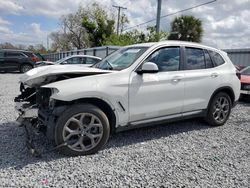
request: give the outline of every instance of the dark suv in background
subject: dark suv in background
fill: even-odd
[[[0,49],[0,71],[19,71],[23,73],[26,72],[34,67],[35,63],[39,60],[37,56],[32,52],[20,50],[4,49]]]

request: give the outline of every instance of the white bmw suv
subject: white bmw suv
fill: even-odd
[[[77,65],[66,65],[43,67],[31,70],[21,77],[21,93],[15,100],[20,116],[17,120],[25,126],[30,126],[44,132],[48,137],[54,141],[58,149],[63,153],[69,155],[82,155],[93,154],[102,148],[107,142],[111,133],[132,128],[194,117],[204,117],[211,126],[219,126],[225,124],[235,103],[238,99],[240,94],[240,81],[235,68],[225,52],[209,47],[194,43],[175,41],[166,41],[157,43],[147,43],[124,47],[104,59],[92,67],[88,68]]]

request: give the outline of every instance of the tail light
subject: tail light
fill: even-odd
[[[35,62],[39,61],[38,57],[33,54],[31,58],[32,61]]]

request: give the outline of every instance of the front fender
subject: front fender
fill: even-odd
[[[117,85],[116,83],[108,81],[104,81],[103,76],[101,82],[99,79],[91,78],[86,79],[84,78],[78,78],[56,82],[41,87],[46,88],[54,88],[53,91],[54,91],[50,98],[56,100],[68,102],[77,100],[82,99],[95,98],[103,100],[105,102],[114,110],[116,115],[119,120],[118,125],[123,125],[127,124],[129,111],[128,106],[128,89],[127,84],[123,84]]]

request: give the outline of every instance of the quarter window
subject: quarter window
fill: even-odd
[[[216,67],[217,66],[224,64],[225,61],[224,60],[219,53],[209,50],[210,51],[208,51]]]
[[[203,49],[191,48],[185,48],[186,54],[186,69],[188,70],[205,69],[205,61]]]
[[[177,71],[179,70],[180,60],[180,48],[178,47],[165,47],[167,48],[162,48],[152,53],[146,60],[146,62],[152,62],[156,64],[161,72],[166,71]]]

